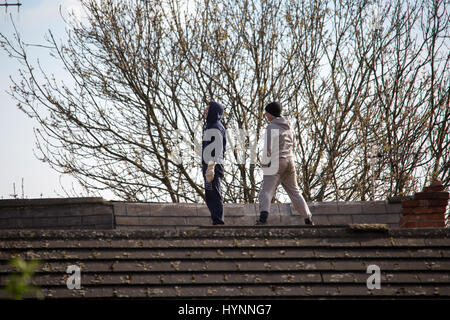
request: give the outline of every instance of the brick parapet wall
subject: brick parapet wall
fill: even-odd
[[[56,199],[0,200],[0,229],[142,229],[154,227],[186,227],[207,226],[211,224],[209,212],[205,204],[142,203],[136,203],[112,201],[106,201],[101,198],[69,198],[65,199]],[[401,202],[379,201],[368,202],[357,201],[353,202],[316,202],[308,203],[316,225],[329,225],[370,223],[385,224],[389,227],[394,228],[398,227],[402,209]],[[224,204],[226,225],[236,225],[253,226],[259,214],[258,204]],[[291,208],[291,204],[272,204],[271,211],[268,221],[271,225],[304,225],[303,217]]]
[[[170,204],[132,203],[114,202],[116,222],[117,228],[140,228],[144,226],[161,225],[184,225],[188,226],[205,225],[211,225],[210,214],[205,204]],[[401,214],[401,202],[393,203],[386,201],[377,201],[369,202],[358,201],[354,202],[314,202],[308,203],[316,225],[328,225],[362,223],[378,223],[386,224],[392,228],[398,227]],[[254,225],[259,215],[258,204],[224,204],[224,211],[226,225]],[[288,204],[272,204],[268,220],[269,225],[304,225],[304,219]]]
[[[402,216],[400,222],[400,228],[412,228],[443,227],[447,227],[449,219],[448,212],[449,193],[444,187],[440,181],[434,181],[429,187],[425,187],[422,192],[419,192],[414,195],[413,199],[402,201]]]
[[[102,198],[93,198],[73,198],[51,199],[24,199],[0,200],[0,229],[104,229],[106,230],[114,228],[114,213],[113,206]]]

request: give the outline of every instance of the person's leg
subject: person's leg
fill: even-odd
[[[266,221],[270,211],[271,202],[275,191],[280,183],[280,175],[285,169],[285,164],[281,161],[280,161],[278,170],[277,174],[271,175],[263,175],[263,185],[259,193],[259,207],[260,217],[258,222],[262,223],[266,223]]]
[[[297,184],[295,169],[293,160],[288,162],[288,166],[286,170],[281,178],[281,183],[286,192],[291,200],[292,203],[295,210],[301,214],[305,219],[309,219],[311,221],[312,216],[308,206],[306,202],[301,194]]]
[[[217,224],[224,224],[224,216],[223,205],[220,187],[221,183],[221,178],[219,175],[215,175],[214,180],[210,183],[208,183],[205,178],[205,193],[206,203],[211,215],[212,223],[216,225]]]

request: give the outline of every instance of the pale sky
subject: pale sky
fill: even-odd
[[[40,162],[34,154],[36,140],[33,131],[33,127],[37,127],[37,123],[16,107],[16,101],[9,96],[5,91],[9,89],[11,83],[9,76],[19,80],[18,73],[19,63],[15,60],[8,57],[4,51],[0,48],[0,190],[0,199],[7,199],[12,198],[14,182],[18,196],[22,198],[22,178],[25,198],[43,198],[66,197],[61,184],[66,190],[71,190],[73,185],[77,192],[81,191],[74,179],[66,175],[62,176],[51,168],[48,164]],[[11,38],[14,31],[11,21],[12,18],[23,40],[28,43],[45,43],[44,36],[50,28],[57,39],[64,38],[64,23],[60,14],[60,5],[63,12],[75,10],[80,11],[78,0],[21,0],[22,5],[18,11],[16,7],[0,7],[0,32]],[[54,73],[57,78],[64,76],[60,68],[55,68],[55,60],[44,50],[33,46],[29,51],[34,63],[38,57],[47,72]],[[16,3],[16,0],[7,0],[11,3]]]
[[[17,108],[17,102],[7,93],[11,84],[10,75],[16,80],[20,80],[18,72],[20,66],[19,62],[11,58],[0,48],[0,194],[0,199],[8,199],[13,198],[15,184],[15,194],[22,199],[22,178],[24,198],[49,198],[87,195],[72,176],[59,174],[46,163],[40,162],[34,154],[38,154],[33,128],[38,126],[37,122],[29,117]],[[9,38],[13,39],[14,29],[11,20],[12,19],[23,41],[29,44],[45,44],[45,36],[50,29],[57,40],[64,40],[65,34],[65,26],[60,11],[67,17],[67,12],[74,12],[79,16],[83,14],[79,0],[19,0],[22,4],[19,10],[15,7],[0,7],[0,32]],[[54,74],[57,81],[70,82],[62,67],[56,63],[57,61],[49,55],[47,50],[33,46],[28,48],[27,54],[31,57],[32,65],[37,66],[37,58],[47,74]],[[89,194],[89,196],[101,196],[107,200],[113,200],[117,198],[111,192],[105,191],[100,194]],[[18,0],[6,0],[11,3],[16,3]],[[0,0],[3,4],[5,0]]]

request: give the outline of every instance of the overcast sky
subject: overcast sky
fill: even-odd
[[[0,48],[0,156],[0,199],[12,198],[14,182],[18,196],[22,198],[22,178],[25,198],[38,198],[42,197],[49,198],[66,196],[60,185],[67,189],[72,189],[73,184],[77,190],[77,185],[71,177],[61,175],[37,159],[33,152],[36,148],[33,127],[36,127],[36,123],[16,107],[16,102],[6,92],[11,85],[10,76],[18,80],[18,73],[19,63],[9,57]],[[22,5],[18,11],[16,7],[0,8],[0,32],[11,38],[14,32],[11,17],[14,22],[23,40],[28,43],[44,43],[44,36],[50,28],[58,40],[64,37],[64,23],[60,14],[60,5],[63,12],[75,10],[81,11],[77,0],[21,0]],[[55,68],[54,59],[50,57],[46,51],[36,47],[32,47],[29,52],[34,62],[38,58],[47,71],[54,73],[56,77],[63,77],[63,73],[60,68]],[[15,0],[7,0],[11,3],[18,2]],[[0,0],[1,4],[5,0]]]

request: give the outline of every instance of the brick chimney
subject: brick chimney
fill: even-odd
[[[400,221],[400,228],[415,228],[438,227],[447,227],[449,224],[449,217],[447,213],[447,207],[449,199],[449,192],[445,191],[441,181],[435,181],[429,186],[424,188],[422,192],[415,193],[413,200],[402,200],[402,217]]]

